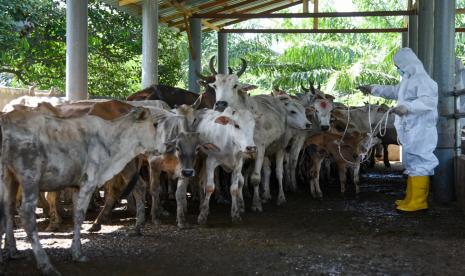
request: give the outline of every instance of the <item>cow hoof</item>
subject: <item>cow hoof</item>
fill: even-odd
[[[153,219],[152,222],[155,226],[158,226],[162,224],[161,220],[159,219]]]
[[[232,223],[234,224],[238,224],[242,222],[242,218],[238,215],[234,216],[232,218]]]
[[[99,224],[94,224],[87,230],[90,232],[97,232],[101,230],[101,225]]]
[[[23,259],[27,258],[27,254],[26,253],[22,253],[16,250],[12,252],[9,252],[8,254],[8,258],[12,260],[16,260]]]
[[[51,276],[61,276],[61,273],[56,270],[52,265],[49,264],[42,268],[40,268],[40,270],[42,275]]]
[[[59,225],[57,224],[49,224],[47,228],[46,227],[45,232],[57,232],[59,229]]]
[[[268,193],[266,193],[262,195],[262,202],[267,202],[272,199],[271,195]]]
[[[73,257],[73,261],[76,262],[82,263],[90,261],[89,260],[89,258],[88,257],[84,255],[79,255],[81,256]]]
[[[277,206],[281,206],[285,204],[286,202],[286,201],[285,197],[279,197],[277,201]]]
[[[142,233],[140,228],[130,228],[129,230],[128,228],[127,235],[129,237],[133,237],[142,236]]]
[[[203,215],[199,215],[198,219],[197,221],[199,225],[205,225],[207,221],[207,216]]]
[[[254,205],[256,206],[252,206],[252,208],[251,208],[253,212],[262,212],[263,210],[261,205]]]
[[[189,223],[185,222],[181,223],[178,223],[177,225],[178,229],[182,230],[191,229],[192,227]]]

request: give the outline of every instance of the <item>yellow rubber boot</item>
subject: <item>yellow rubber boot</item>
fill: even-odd
[[[421,210],[428,209],[428,205],[427,201],[429,190],[430,180],[430,176],[411,176],[411,197],[410,201],[402,205],[397,206],[397,210],[404,211],[408,212]]]
[[[395,202],[396,206],[404,205],[408,203],[409,202],[411,198],[412,188],[411,182],[412,178],[410,177],[408,177],[407,181],[406,194],[405,198],[401,200],[396,200]]]

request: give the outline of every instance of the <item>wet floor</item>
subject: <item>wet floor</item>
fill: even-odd
[[[382,275],[465,275],[465,217],[455,206],[432,205],[430,211],[413,214],[401,214],[394,211],[393,201],[400,197],[405,184],[400,173],[393,170],[389,181],[375,177],[364,179],[362,193],[358,198],[351,196],[342,197],[334,187],[324,190],[325,198],[321,202],[312,199],[308,193],[288,194],[288,203],[282,207],[277,207],[272,203],[265,204],[263,213],[245,212],[242,224],[234,225],[230,223],[228,206],[213,204],[207,227],[196,227],[186,230],[176,230],[174,217],[166,218],[161,226],[146,225],[142,237],[126,237],[125,232],[132,219],[127,219],[124,211],[115,212],[113,225],[103,227],[103,233],[88,233],[84,231],[83,237],[84,251],[90,258],[89,263],[72,263],[68,249],[71,236],[71,220],[66,220],[62,232],[54,234],[40,232],[42,242],[56,267],[65,275],[204,275],[208,273],[215,275],[351,275],[355,274]],[[18,246],[27,252],[28,258],[7,262],[6,270],[8,275],[30,275],[37,274],[32,254],[21,230],[17,230]],[[188,220],[195,225],[197,205],[193,202],[189,207]],[[167,206],[173,213],[175,205],[171,202]],[[40,228],[45,229],[46,221],[40,223]],[[90,226],[88,220],[84,230]]]

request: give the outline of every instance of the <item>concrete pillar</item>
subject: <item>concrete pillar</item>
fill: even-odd
[[[88,35],[87,31],[88,13],[88,0],[67,0],[66,3],[66,90],[66,97],[70,100],[82,100],[87,99],[88,95]]]
[[[411,15],[409,16],[408,25],[408,47],[412,49],[417,55],[418,53],[418,16],[416,15]]]
[[[454,198],[454,164],[453,160],[454,154],[454,133],[455,129],[454,120],[446,117],[454,112],[454,101],[453,97],[449,97],[445,94],[453,90],[454,84],[454,70],[455,28],[455,0],[435,0],[435,7],[434,18],[435,22],[434,33],[434,73],[433,78],[438,84],[439,96],[438,109],[439,115],[438,126],[438,145],[435,153],[439,160],[439,165],[436,169],[433,179],[433,189],[435,199],[440,202],[451,202]]]
[[[423,62],[425,69],[431,77],[432,76],[433,66],[434,32],[432,31],[434,28],[434,0],[419,0],[418,11],[418,55],[419,59]]]
[[[196,71],[201,72],[201,38],[202,40],[201,22],[200,18],[189,18],[189,26],[192,37],[192,47],[193,53],[189,50],[189,66],[188,87],[189,91],[199,93],[200,89],[199,85],[197,81]]]
[[[142,89],[146,88],[154,84],[158,83],[158,0],[143,0],[142,9]]]
[[[408,32],[402,32],[401,35],[401,44],[402,48],[408,47]]]
[[[227,74],[228,72],[228,42],[227,38],[228,34],[226,33],[218,32],[218,73],[221,74]]]

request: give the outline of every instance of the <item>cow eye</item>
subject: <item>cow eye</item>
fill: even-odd
[[[234,125],[236,129],[240,129],[240,126],[237,124]]]
[[[216,84],[213,84],[213,86],[216,90],[217,87]]]
[[[291,111],[291,114],[296,114],[298,112],[294,111]]]
[[[181,151],[180,147],[176,147],[176,151],[180,152]]]
[[[233,88],[236,89],[238,87],[237,83],[236,86],[235,84]]]

